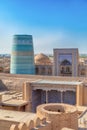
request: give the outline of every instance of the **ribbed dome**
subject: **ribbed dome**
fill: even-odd
[[[47,65],[51,64],[51,61],[48,56],[47,56],[42,53],[39,54],[34,57],[35,63],[37,65]]]

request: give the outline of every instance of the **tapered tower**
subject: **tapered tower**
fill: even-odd
[[[14,35],[13,43],[12,47],[11,62],[10,73],[15,74],[35,74],[35,70],[34,59],[34,55],[33,42],[32,35]]]

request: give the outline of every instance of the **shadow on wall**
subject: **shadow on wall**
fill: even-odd
[[[0,82],[0,91],[7,91],[8,90],[6,86],[2,81],[1,79]]]

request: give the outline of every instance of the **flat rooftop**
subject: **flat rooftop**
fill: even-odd
[[[2,101],[6,101],[12,99],[22,99],[22,92],[10,91],[2,91],[4,92],[0,92],[0,94],[2,97]]]
[[[5,92],[0,92],[1,100],[1,101],[0,105],[3,106],[1,105],[6,106],[14,106],[14,107],[27,105],[28,103],[28,102],[23,100],[22,97],[22,92],[10,91],[3,91]]]
[[[2,105],[9,106],[14,106],[14,107],[27,105],[29,103],[27,101],[14,99],[9,99],[11,100],[4,101],[0,104]]]
[[[27,112],[23,112],[13,111],[0,109],[0,120],[6,120],[4,121],[8,120],[6,121],[19,122],[26,122],[32,120],[36,117],[36,114]]]
[[[56,81],[52,80],[54,81],[50,80],[39,80],[32,83],[45,84],[53,84],[58,85],[56,84],[63,85],[78,85],[82,84],[82,82],[74,81]]]

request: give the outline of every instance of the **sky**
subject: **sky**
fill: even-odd
[[[40,53],[52,54],[54,48],[78,48],[80,53],[86,53],[87,55],[87,0],[0,0],[0,53],[11,53],[11,50],[13,42],[13,35],[16,34],[26,34],[33,35],[33,39],[34,49],[35,54]]]

